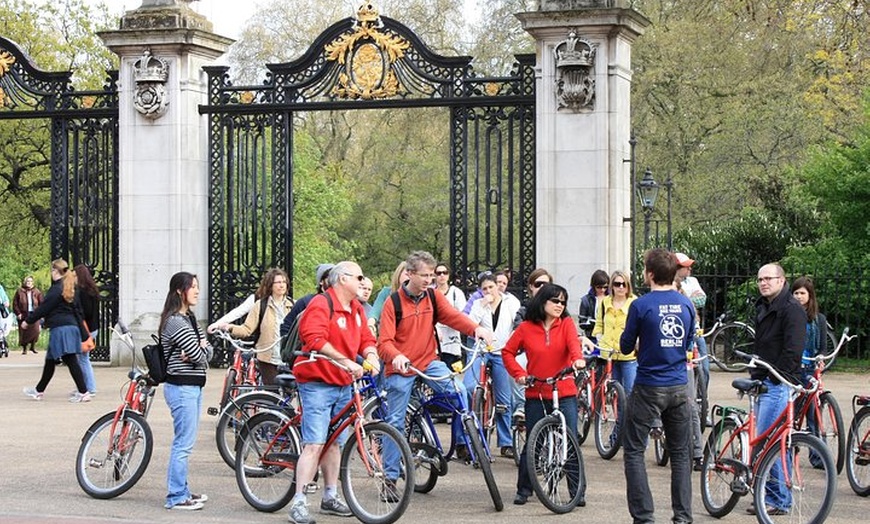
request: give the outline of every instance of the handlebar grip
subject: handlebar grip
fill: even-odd
[[[847,336],[850,330],[850,329],[847,325],[847,327],[845,327],[843,331],[842,336]]]
[[[371,363],[366,360],[363,360],[362,366],[365,371],[369,372],[373,371],[374,368]]]
[[[127,334],[129,331],[129,329],[125,323],[119,319],[117,322],[117,324],[119,331],[123,334]]]
[[[752,360],[753,356],[738,350],[734,350],[734,355],[739,358],[745,361],[749,361]]]

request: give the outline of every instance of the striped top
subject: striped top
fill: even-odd
[[[179,313],[170,316],[166,321],[161,332],[161,343],[167,356],[167,377],[166,382],[177,385],[194,385],[202,387],[206,382],[206,372],[208,368],[208,361],[213,357],[213,348],[209,345],[202,347],[200,343],[201,333],[193,327],[194,318]]]

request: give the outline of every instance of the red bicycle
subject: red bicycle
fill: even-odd
[[[229,399],[247,391],[254,389],[260,384],[255,355],[260,352],[273,350],[270,347],[266,350],[258,350],[253,347],[254,342],[248,342],[232,338],[228,333],[221,331],[214,331],[214,335],[230,344],[234,351],[232,363],[227,370],[224,380],[219,402],[218,412],[222,411],[228,403]]]
[[[616,455],[621,446],[618,436],[618,427],[620,411],[625,404],[626,396],[623,386],[612,378],[612,355],[615,350],[596,346],[600,355],[587,355],[587,359],[591,359],[589,363],[575,378],[578,390],[578,441],[581,445],[586,440],[590,426],[595,422],[595,439],[597,451],[601,457],[608,460]],[[603,360],[603,364],[595,365],[595,360]]]

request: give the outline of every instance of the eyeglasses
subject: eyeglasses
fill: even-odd
[[[614,282],[613,281],[612,286],[616,288],[627,287],[627,286],[626,282]]]
[[[532,283],[532,287],[536,289],[537,289],[541,287],[546,284],[548,284],[551,282],[547,281],[536,281]]]
[[[769,283],[774,280],[782,277],[778,276],[765,276],[763,277],[759,277],[757,278],[757,282],[758,284],[765,283]]]
[[[435,275],[441,276],[445,275],[449,275],[449,271],[443,270],[441,271],[435,271]]]
[[[420,273],[414,272],[412,273],[424,279],[430,279],[434,278],[435,274],[431,273]]]
[[[365,276],[361,274],[360,275],[356,275],[348,273],[344,273],[344,275],[357,279],[360,283],[361,282],[365,279]]]
[[[548,299],[548,301],[554,304],[563,306],[567,305],[567,301],[556,298],[552,298]]]

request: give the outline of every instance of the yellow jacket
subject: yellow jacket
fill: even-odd
[[[592,336],[598,338],[598,345],[605,348],[610,348],[616,350],[613,354],[613,360],[625,361],[636,360],[636,355],[634,351],[628,354],[624,354],[619,350],[620,338],[625,328],[629,306],[637,297],[632,294],[626,300],[621,308],[614,308],[612,296],[607,296],[603,298],[600,305],[596,310],[596,321]]]

